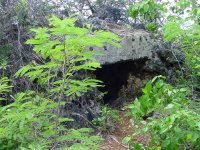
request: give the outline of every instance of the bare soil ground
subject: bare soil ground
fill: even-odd
[[[126,117],[126,111],[121,111],[119,112],[120,120],[119,122],[116,126],[116,128],[114,132],[110,134],[106,135],[106,136],[102,142],[100,146],[99,150],[129,150],[130,148],[126,145],[122,144],[122,141],[124,137],[128,135],[132,135],[134,132],[133,128],[132,128],[130,123],[130,119],[127,115]],[[149,136],[147,135],[143,135],[145,136],[140,136],[134,137],[134,141],[136,141],[142,143],[146,145],[149,143]]]

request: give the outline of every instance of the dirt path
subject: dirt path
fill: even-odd
[[[134,131],[133,130],[130,123],[130,118],[126,116],[127,111],[120,111],[119,113],[120,119],[119,123],[116,128],[114,132],[106,136],[100,146],[100,150],[129,150],[128,146],[127,145],[123,145],[122,142],[123,138],[128,135],[132,135]],[[134,137],[134,141],[137,141],[142,143],[146,145],[147,144],[149,143],[149,137],[148,135],[144,135],[142,136]]]
[[[100,150],[128,150],[128,147],[127,146],[122,144],[122,139],[127,135],[131,135],[133,132],[133,127],[132,129],[129,121],[129,116],[128,118],[125,114],[127,113],[125,111],[121,111],[119,112],[120,120],[120,121],[116,128],[116,130],[111,134],[106,136],[103,142],[101,143]]]

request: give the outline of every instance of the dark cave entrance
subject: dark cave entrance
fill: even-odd
[[[138,60],[132,60],[116,63],[115,64],[103,65],[102,68],[99,69],[94,72],[94,75],[95,73],[97,79],[102,80],[105,86],[104,87],[100,87],[99,90],[102,92],[107,92],[107,93],[104,97],[104,103],[107,104],[111,104],[118,98],[118,94],[123,85],[127,86],[127,80],[130,73],[136,75],[141,73],[142,71],[143,66],[144,66],[147,59],[140,59]]]

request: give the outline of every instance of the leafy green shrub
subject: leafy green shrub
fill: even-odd
[[[92,34],[89,29],[83,28],[74,27],[75,19],[71,18],[62,20],[54,16],[50,19],[50,28],[44,28],[32,29],[36,34],[34,38],[27,41],[27,44],[34,44],[34,51],[38,54],[43,58],[50,60],[43,64],[38,64],[35,62],[20,69],[16,74],[17,77],[22,76],[27,76],[32,81],[37,80],[40,85],[49,87],[46,90],[50,93],[58,94],[58,95],[62,94],[61,97],[63,97],[63,94],[69,96],[73,95],[80,96],[82,92],[86,92],[92,88],[96,87],[101,81],[89,78],[85,78],[80,80],[74,79],[73,75],[79,71],[84,70],[94,70],[100,67],[100,64],[93,57],[99,53],[89,50],[89,46],[103,47],[104,42],[118,46],[120,45],[116,42],[120,40],[115,34],[108,32],[100,31],[96,31]]]
[[[165,81],[158,79],[157,81],[157,78],[165,78],[161,76],[160,77],[156,77],[153,79],[147,82],[146,86],[142,89],[143,93],[143,95],[138,99],[136,98],[134,102],[127,107],[130,108],[130,112],[128,113],[136,117],[135,119],[139,119],[143,116],[153,112],[155,108],[156,108],[161,104],[167,104],[173,101],[173,97],[172,92],[169,96],[168,92],[169,93],[173,91],[171,91],[172,87],[171,86],[165,83],[163,82]],[[155,82],[156,81],[158,82]]]
[[[168,22],[163,28],[164,36],[164,40],[168,42],[171,41],[172,41],[179,44],[181,47],[181,49],[184,53],[186,57],[185,62],[186,72],[189,78],[189,81],[187,86],[193,86],[192,88],[194,89],[193,87],[199,87],[200,67],[200,34],[199,36],[200,29],[199,25],[192,25],[189,27],[185,29],[181,27],[183,23],[179,22]]]
[[[34,44],[34,50],[43,60],[43,65],[35,62],[21,68],[16,74],[17,77],[26,76],[32,81],[37,82],[43,90],[41,91],[30,91],[19,93],[12,97],[14,101],[13,103],[0,108],[0,149],[35,149],[41,150],[48,149],[68,149],[73,150],[82,149],[87,150],[92,149],[96,149],[100,140],[100,136],[90,136],[91,129],[66,129],[64,125],[73,120],[69,118],[61,118],[60,109],[69,101],[99,85],[101,81],[85,77],[81,79],[76,79],[74,75],[83,70],[94,70],[100,67],[100,65],[93,57],[97,53],[89,50],[89,46],[97,46],[102,47],[104,43],[108,43],[119,46],[118,42],[119,38],[115,35],[108,32],[98,31],[91,33],[89,29],[83,28],[79,28],[74,26],[75,19],[71,18],[61,20],[54,16],[50,19],[50,26],[46,28],[31,29],[36,33],[35,38],[27,40],[27,44]],[[0,79],[0,92],[7,92],[9,88],[7,78]]]
[[[164,15],[167,22],[163,22],[163,38],[165,42],[171,42],[173,46],[181,48],[185,55],[185,65],[178,64],[184,76],[181,77],[176,89],[162,80],[156,80],[154,79],[148,82],[146,86],[143,90],[143,95],[128,106],[130,111],[129,113],[132,117],[131,121],[136,129],[135,135],[144,133],[149,134],[151,139],[150,145],[142,148],[151,149],[200,149],[199,122],[200,124],[199,107],[199,91],[200,53],[199,49],[200,45],[200,38],[199,34],[200,30],[199,23],[199,9],[197,1],[184,0],[178,1],[172,4],[170,10],[175,13],[171,14],[166,14],[164,9],[162,9],[163,5],[158,1],[150,0],[140,1],[135,5],[131,6],[128,10],[129,15],[135,20],[139,19],[143,22],[147,21],[146,29],[150,30],[154,30],[154,21],[152,21],[155,16],[158,20],[160,16]],[[136,119],[144,126],[142,130],[137,128]],[[142,149],[141,145],[137,143],[133,144],[134,149]],[[153,9],[155,5],[155,12],[150,11],[150,3],[154,3]],[[132,140],[130,136],[124,139],[125,143]],[[146,15],[149,17],[145,20]],[[160,4],[160,8],[156,6]],[[147,20],[150,16],[151,20]]]
[[[145,29],[149,31],[156,31],[158,28],[158,24],[156,23],[148,23],[145,25]]]
[[[117,121],[119,121],[119,115],[117,110],[113,109],[106,105],[105,105],[101,107],[100,112],[100,117],[93,119],[92,123],[97,126],[100,127],[105,130],[108,129],[112,128]]]
[[[192,149],[194,148],[199,149],[200,147],[200,138],[199,133],[200,129],[199,122],[200,124],[199,114],[191,110],[186,109],[186,107],[182,108],[183,106],[179,104],[173,103],[175,104],[170,104],[165,107],[164,110],[161,115],[160,118],[156,119],[153,118],[150,122],[145,125],[147,128],[144,130],[148,130],[151,134],[152,140],[151,138],[152,145],[155,145],[160,146],[164,149]]]
[[[23,149],[27,148],[34,149],[48,149],[48,144],[52,143],[54,139],[56,134],[55,135],[56,128],[61,129],[60,127],[50,121],[58,117],[52,113],[53,109],[60,104],[54,102],[47,99],[42,98],[38,96],[34,97],[33,94],[35,93],[30,91],[25,93],[18,93],[14,98],[13,96],[14,102],[6,106],[0,108],[0,145],[0,149],[19,149],[17,148]]]
[[[61,105],[66,104],[64,102],[60,103],[47,99],[41,97],[37,95],[31,91],[24,93],[18,93],[14,98],[13,96],[14,102],[11,104],[0,108],[0,139],[0,149],[4,150],[5,149],[33,149],[31,150],[39,149],[43,150],[44,149],[48,149],[52,147],[52,146],[59,147],[55,144],[63,145],[68,142],[70,145],[64,147],[72,149],[78,146],[87,147],[91,149],[95,149],[100,139],[98,136],[91,136],[88,134],[92,131],[89,129],[77,129],[79,130],[71,129],[67,129],[63,126],[62,122],[73,121],[72,119],[68,118],[62,118],[58,115],[54,113],[55,108]],[[79,140],[79,143],[74,145],[70,143],[74,143],[75,140]],[[94,138],[96,140],[91,140]]]
[[[8,85],[8,83],[9,81],[7,77],[3,77],[1,78],[0,79],[0,94],[7,92],[9,92],[11,87],[11,86]],[[1,100],[1,99],[0,98],[0,100]]]
[[[151,31],[157,29],[158,25],[158,23],[163,14],[166,10],[163,3],[159,3],[154,0],[139,0],[141,1],[134,2],[134,4],[130,6],[127,10],[127,15],[133,18],[136,22],[139,21],[142,23],[147,24],[146,28]]]
[[[199,124],[200,122],[200,118],[199,113],[188,107],[192,101],[187,100],[186,96],[188,91],[185,89],[176,89],[171,86],[167,84],[162,80],[155,78],[148,82],[143,90],[143,94],[140,98],[136,100],[131,104],[126,107],[130,110],[129,114],[132,117],[131,122],[135,130],[134,136],[141,134],[150,134],[150,145],[145,146],[151,149],[167,149],[171,150],[182,149],[190,149],[194,148],[199,149],[200,147],[200,138],[199,134],[200,128]],[[142,129],[137,126],[138,120],[143,125]],[[143,117],[147,115],[147,119]],[[134,143],[138,145],[139,147],[138,143]]]

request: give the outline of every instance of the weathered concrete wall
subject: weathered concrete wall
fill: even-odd
[[[95,47],[93,49],[97,51],[101,51],[104,55],[102,56],[98,56],[96,57],[98,61],[99,61],[101,65],[112,64],[119,62],[127,61],[132,60],[145,59],[147,63],[143,66],[144,70],[152,72],[162,73],[166,73],[168,74],[169,67],[176,66],[180,66],[177,64],[179,64],[184,61],[184,56],[181,52],[177,47],[173,48],[168,44],[163,43],[163,41],[154,39],[149,32],[146,31],[142,29],[134,30],[114,24],[104,23],[105,26],[106,24],[105,30],[111,31],[112,32],[120,36],[121,38],[121,47],[115,47],[111,45],[106,44],[103,48],[99,48]]]
[[[115,47],[111,45],[106,45],[102,48],[94,48],[95,50],[102,51],[104,54],[105,55],[96,57],[97,59],[102,65],[107,64],[111,64],[122,61],[131,60],[135,60],[143,58],[152,58],[153,54],[153,53],[155,50],[155,45],[156,45],[155,41],[151,38],[149,33],[142,30],[138,30],[123,36],[121,42],[120,41],[121,47]]]

